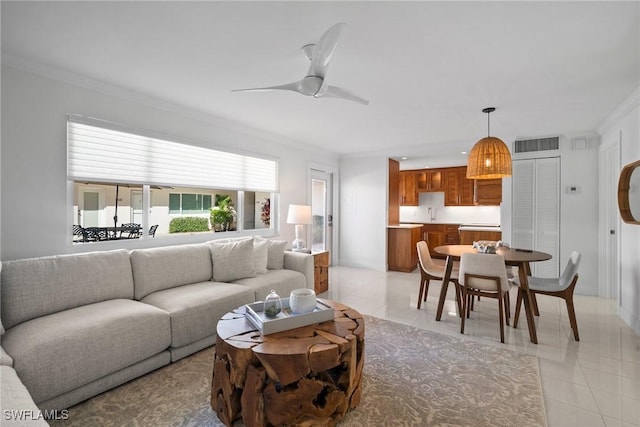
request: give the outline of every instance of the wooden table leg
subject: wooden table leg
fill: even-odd
[[[448,256],[446,260],[445,271],[444,277],[443,277],[441,289],[438,304],[436,317],[436,321],[440,321],[442,316],[443,309],[450,280],[453,263],[454,262],[452,257]],[[458,304],[460,307],[460,302],[457,297]],[[456,295],[458,295],[457,291],[456,289]]]
[[[525,263],[518,268],[519,274],[520,288],[519,292],[521,293],[524,305],[531,343],[538,344],[536,329],[534,319],[534,311],[532,298],[528,286],[527,271],[529,271],[528,263]]]

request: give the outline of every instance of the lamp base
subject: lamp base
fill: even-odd
[[[300,224],[296,224],[295,227],[295,239],[292,243],[292,250],[295,252],[301,252],[305,250],[305,244],[306,246],[304,239],[302,238],[304,234],[304,225]]]
[[[305,246],[305,242],[303,239],[297,238],[292,242],[292,249],[294,250],[299,249],[303,249]]]

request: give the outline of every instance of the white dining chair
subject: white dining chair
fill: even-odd
[[[416,246],[421,274],[420,287],[417,306],[420,310],[422,301],[426,302],[428,291],[430,280],[437,280],[442,281],[445,274],[445,266],[443,265],[436,264],[431,257],[426,241],[419,241]],[[461,308],[461,304],[459,296],[459,292],[457,283],[458,279],[458,270],[454,265],[450,277],[450,281],[453,282],[456,287],[456,299],[459,309]],[[442,286],[447,286],[443,282]]]
[[[464,335],[465,319],[470,317],[470,311],[471,302],[474,296],[479,296],[497,299],[499,309],[500,341],[504,344],[504,324],[509,324],[509,316],[507,310],[508,304],[506,300],[510,286],[506,271],[504,258],[500,255],[496,254],[476,253],[464,253],[461,257],[458,280],[462,295],[462,306],[461,333]]]
[[[527,278],[528,286],[531,294],[537,294],[547,295],[561,298],[565,300],[571,328],[573,332],[575,340],[579,342],[579,336],[573,300],[573,295],[578,278],[578,267],[581,259],[581,255],[578,251],[573,251],[565,268],[559,278],[541,278],[533,276]],[[522,298],[520,293],[518,293],[514,318],[514,324],[516,324],[519,316]],[[519,286],[519,281],[517,277],[512,281]]]

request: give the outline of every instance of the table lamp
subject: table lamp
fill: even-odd
[[[295,224],[295,239],[292,244],[292,250],[298,252],[308,251],[305,247],[305,242],[303,238],[304,234],[304,225],[308,224],[312,224],[311,206],[307,205],[289,205],[287,220],[287,224]]]

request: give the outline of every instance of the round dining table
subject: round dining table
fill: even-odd
[[[531,275],[530,263],[544,261],[551,259],[552,255],[544,252],[526,249],[501,247],[496,250],[497,254],[503,256],[506,266],[513,266],[518,267],[519,283],[519,292],[524,304],[530,338],[531,342],[537,344],[537,336],[534,318],[534,312],[535,310],[533,297],[529,290],[527,277]],[[438,254],[446,256],[445,274],[443,278],[436,316],[437,322],[441,319],[454,261],[459,261],[463,253],[475,253],[478,251],[471,245],[445,245],[436,247],[433,250]],[[458,299],[460,290],[456,289],[457,300]],[[519,310],[518,306],[515,310]],[[518,326],[514,323],[514,327]]]

